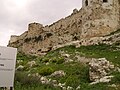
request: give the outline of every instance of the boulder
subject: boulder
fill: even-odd
[[[61,77],[65,76],[66,73],[62,70],[58,70],[60,71],[55,71],[55,72],[51,74],[51,76],[56,77]]]
[[[89,73],[90,79],[91,81],[96,83],[103,82],[109,82],[111,80],[112,76],[106,76],[114,69],[114,65],[108,61],[104,58],[101,58],[97,59],[92,59],[89,63]]]
[[[35,61],[31,61],[27,63],[30,67],[37,65],[36,64],[36,62]]]
[[[20,71],[24,69],[24,66],[20,65],[15,69]]]

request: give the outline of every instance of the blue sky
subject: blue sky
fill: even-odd
[[[82,0],[63,0],[65,1],[59,0],[0,0],[0,4],[1,8],[0,13],[0,46],[5,46],[7,45],[10,38],[10,35],[19,35],[25,31],[27,30],[27,25],[32,22],[36,22],[40,23],[44,25],[48,25],[51,24],[56,21],[71,14],[73,9],[76,8],[79,10],[80,9],[82,4]]]

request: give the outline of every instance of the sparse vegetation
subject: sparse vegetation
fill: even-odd
[[[45,76],[50,75],[54,72],[54,69],[48,66],[44,66],[44,67],[38,69],[38,73],[41,75]]]
[[[58,87],[54,87],[50,84],[46,85],[41,83],[38,77],[28,76],[34,74],[39,73],[39,75],[41,75],[53,80],[57,80],[60,83],[65,83],[66,88],[68,86],[74,87],[73,88],[73,90],[75,90],[79,85],[80,87],[81,88],[77,90],[119,90],[120,88],[120,72],[114,72],[110,74],[115,76],[114,77],[110,83],[101,83],[93,85],[89,85],[90,82],[89,77],[89,72],[88,65],[84,64],[80,62],[77,62],[75,57],[76,55],[83,56],[89,58],[105,58],[116,65],[116,66],[120,67],[120,49],[118,46],[114,45],[110,45],[100,44],[100,45],[82,46],[79,48],[75,48],[75,46],[68,46],[61,48],[58,49],[54,51],[49,52],[48,54],[42,57],[29,56],[22,54],[19,53],[17,57],[17,61],[21,60],[23,61],[16,65],[18,66],[21,65],[26,66],[27,63],[32,60],[36,61],[37,65],[33,67],[30,67],[22,71],[16,71],[15,82],[15,90],[60,90],[60,88]],[[57,70],[62,70],[67,74],[64,76],[59,78],[50,76],[54,71],[59,71]],[[66,62],[66,57],[62,56],[61,52],[62,53],[65,53],[70,55],[71,56],[67,59],[71,59],[74,61],[70,62]],[[113,84],[116,84],[117,86],[116,88],[112,87],[109,86]]]

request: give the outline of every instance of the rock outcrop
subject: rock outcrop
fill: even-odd
[[[93,82],[90,84],[95,84],[101,82],[108,82],[112,80],[110,79],[114,76],[108,76],[112,70],[113,71],[115,69],[114,65],[108,61],[104,58],[101,58],[97,59],[92,59],[89,63],[89,68],[90,66],[89,72],[90,80]]]
[[[60,71],[56,71],[50,75],[53,77],[59,77],[57,78],[65,76],[65,72],[62,70],[58,70]]]

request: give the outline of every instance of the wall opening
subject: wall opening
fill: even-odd
[[[86,6],[88,6],[88,0],[86,0],[85,3]]]
[[[109,1],[107,0],[103,0],[103,3],[107,3]]]

